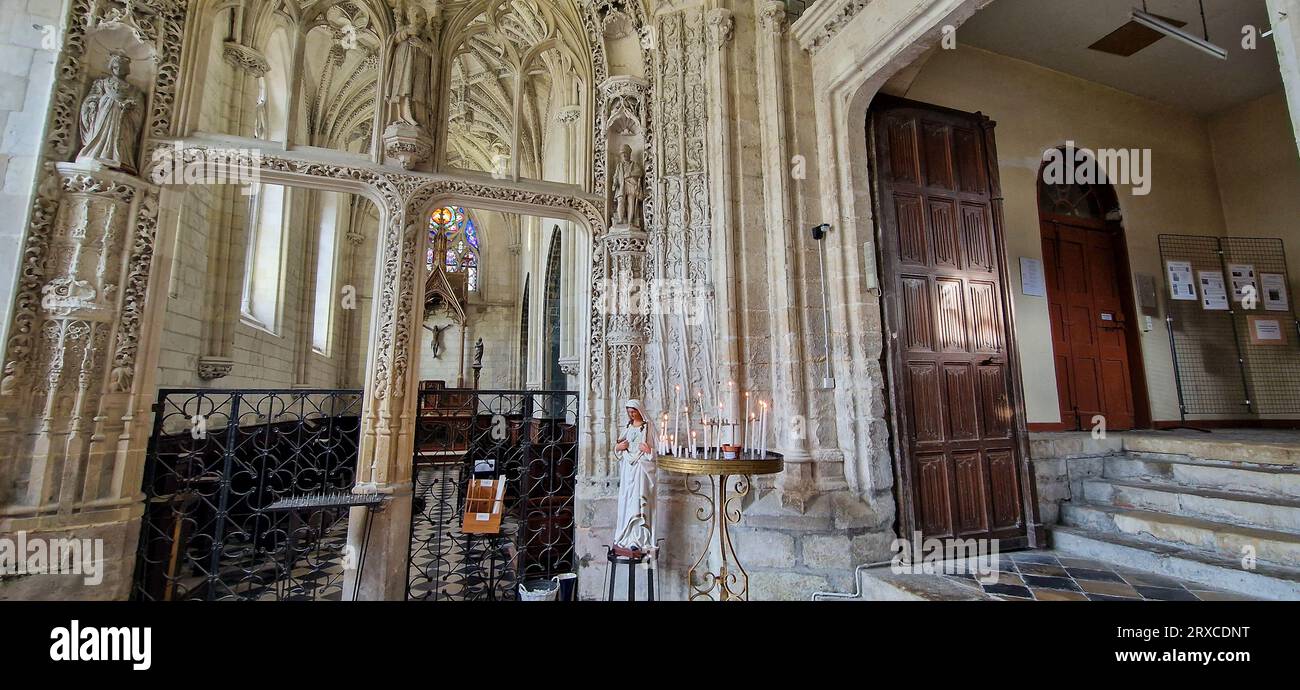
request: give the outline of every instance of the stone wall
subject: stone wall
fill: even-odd
[[[343,231],[338,234],[336,253],[334,340],[326,355],[310,349],[314,295],[304,292],[304,273],[315,270],[314,251],[304,251],[316,234],[308,226],[307,189],[289,189],[291,210],[285,228],[280,321],[273,333],[240,319],[235,329],[232,355],[235,365],[228,376],[206,383],[198,374],[204,320],[210,318],[209,296],[221,287],[214,285],[208,270],[209,236],[217,222],[233,224],[231,255],[243,264],[248,213],[240,211],[247,198],[240,196],[231,212],[223,212],[215,188],[199,186],[189,189],[181,208],[181,218],[172,265],[172,277],[161,348],[159,386],[163,388],[290,388],[300,383],[318,389],[360,384],[355,372],[363,368],[370,335],[364,326],[348,326],[346,317],[364,322],[370,309],[368,294],[374,276],[373,250],[361,250],[352,276],[343,274],[350,245]],[[355,312],[339,308],[344,285],[357,287],[358,297]],[[231,281],[234,304],[239,304],[242,273]],[[307,357],[305,381],[295,381],[300,358]],[[373,232],[361,244],[374,244]],[[301,346],[299,335],[306,335],[307,348]]]
[[[66,2],[59,0],[0,0],[0,219],[28,218],[54,77],[56,51]],[[21,222],[0,223],[0,305],[9,313],[25,229]],[[10,324],[8,319],[0,319],[0,342],[5,342]]]

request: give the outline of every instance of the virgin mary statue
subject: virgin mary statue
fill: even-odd
[[[654,555],[655,543],[654,515],[656,500],[656,479],[657,465],[652,445],[654,437],[650,420],[640,401],[635,399],[627,401],[626,408],[628,420],[617,441],[615,455],[620,467],[617,517],[614,547],[616,554],[624,556]]]

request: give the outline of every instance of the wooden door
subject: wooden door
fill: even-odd
[[[897,463],[900,532],[909,539],[916,530],[926,537],[999,538],[1003,548],[1040,544],[1033,477],[1029,469],[1018,361],[1015,352],[1001,225],[1000,193],[993,153],[993,124],[983,117],[892,99],[878,99],[872,117],[875,180],[886,319],[886,350]]]
[[[1042,241],[1056,373],[1062,421],[1068,429],[1085,430],[1095,428],[1094,418],[1104,417],[1107,430],[1133,429],[1136,421],[1129,352],[1128,328],[1131,315],[1127,312],[1120,267],[1120,236],[1102,223],[1093,224],[1083,220],[1064,220],[1045,217],[1041,223]]]

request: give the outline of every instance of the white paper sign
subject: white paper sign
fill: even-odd
[[[1202,307],[1206,310],[1229,310],[1230,306],[1223,272],[1215,271],[1199,271],[1198,275],[1200,282]]]
[[[1245,289],[1248,285],[1255,288],[1255,295],[1258,296],[1258,285],[1256,281],[1255,269],[1253,265],[1240,264],[1229,264],[1228,268],[1231,278],[1233,293],[1233,301],[1242,302],[1245,296]]]
[[[1289,303],[1285,275],[1276,273],[1261,273],[1260,278],[1265,309],[1269,311],[1289,311]]]
[[[1043,297],[1047,296],[1044,267],[1042,260],[1026,257],[1020,257],[1021,282],[1023,294],[1027,296]]]
[[[1196,287],[1193,277],[1192,266],[1190,262],[1182,261],[1168,261],[1166,264],[1167,272],[1172,299],[1182,301],[1194,301],[1198,299]]]
[[[1254,327],[1256,340],[1264,342],[1274,342],[1283,340],[1282,327],[1280,320],[1268,319],[1257,319],[1252,322]]]

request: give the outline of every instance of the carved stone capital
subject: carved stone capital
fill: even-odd
[[[386,159],[395,160],[404,170],[412,170],[431,158],[433,150],[433,140],[421,127],[398,122],[394,122],[385,129],[383,135],[384,152]]]
[[[260,52],[254,49],[235,42],[229,41],[224,43],[223,50],[223,57],[226,62],[236,69],[240,69],[255,77],[264,77],[270,70],[270,66],[266,57]]]
[[[771,0],[763,5],[758,12],[758,21],[761,29],[766,33],[778,35],[784,33],[787,23],[787,10],[784,2],[777,0]]]
[[[198,373],[200,378],[205,381],[211,381],[220,379],[229,375],[233,369],[234,363],[232,359],[220,357],[201,357],[198,362]]]
[[[795,36],[803,49],[811,53],[815,54],[828,44],[871,0],[821,0],[811,5],[792,27]]]
[[[580,374],[581,358],[575,357],[566,357],[559,360],[561,372],[570,376],[577,376]]]
[[[712,48],[719,51],[728,45],[733,38],[735,24],[734,15],[731,11],[724,8],[716,8],[708,12],[706,19],[709,41]]]

